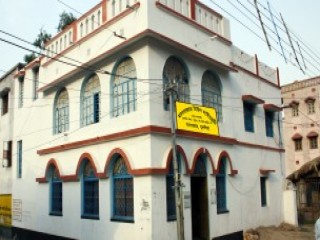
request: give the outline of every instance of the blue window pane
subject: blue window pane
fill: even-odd
[[[97,179],[85,179],[84,186],[84,215],[89,215],[98,216],[99,214],[99,183]]]
[[[126,165],[123,159],[120,156],[115,162],[113,168],[113,215],[112,220],[129,221],[133,221],[134,213],[134,199],[133,182],[133,178],[128,172]]]
[[[17,171],[18,169],[17,173],[17,177],[20,178],[22,177],[22,142],[21,140],[17,142],[17,159],[18,157],[17,162],[18,162],[17,166],[18,164],[17,168],[18,167]]]
[[[52,190],[51,195],[51,209],[50,214],[53,215],[62,215],[62,182],[58,180],[53,180],[51,184],[52,184],[51,187]]]
[[[266,111],[265,114],[265,122],[266,132],[266,136],[271,137],[275,136],[274,135],[273,130],[273,125],[274,113],[269,111]]]
[[[82,196],[82,217],[84,218],[97,219],[99,218],[99,181],[97,177],[96,177],[93,169],[89,163],[87,163],[84,167],[82,180],[83,182],[82,191],[83,189]]]
[[[225,159],[222,159],[220,165],[219,173],[217,174],[216,178],[216,182],[217,200],[217,211],[218,213],[222,213],[227,211],[227,204],[226,185],[226,166]]]
[[[174,180],[173,167],[171,162],[170,171],[170,172],[166,177],[166,192],[167,210],[167,220],[176,220],[176,210],[175,203]]]
[[[245,102],[243,103],[244,117],[245,131],[250,132],[254,132],[254,111],[255,105],[248,103]]]
[[[260,177],[261,198],[261,206],[266,206],[267,204],[267,199],[266,184],[266,177]]]

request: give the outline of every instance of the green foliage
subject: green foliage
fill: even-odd
[[[63,12],[59,15],[60,17],[59,23],[57,28],[58,32],[62,31],[73,22],[77,19],[72,13],[68,13],[64,11],[65,12]]]
[[[33,61],[36,57],[37,56],[33,53],[29,54],[26,54],[24,57],[24,62],[27,64]]]
[[[45,43],[51,39],[51,35],[46,32],[46,31],[41,28],[40,31],[40,32],[37,37],[33,43],[33,45],[40,49],[41,50],[45,49]]]

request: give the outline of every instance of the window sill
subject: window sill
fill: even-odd
[[[226,210],[221,210],[217,211],[218,216],[220,214],[225,214],[229,213],[229,210],[225,209]]]
[[[87,219],[96,220],[100,220],[99,216],[97,215],[81,215],[81,219]]]
[[[62,212],[50,212],[49,215],[52,216],[63,216]]]
[[[110,220],[110,221],[115,222],[121,222],[130,223],[134,223],[134,219],[133,218],[121,217],[112,217]]]

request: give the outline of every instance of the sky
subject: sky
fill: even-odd
[[[260,23],[257,17],[257,12],[254,6],[254,0],[203,0],[201,1],[230,20],[231,28],[231,39],[234,45],[251,55],[257,54],[259,60],[274,68],[279,66],[281,85],[290,83],[296,80],[301,80],[306,79],[320,75],[320,31],[317,30],[317,25],[320,21],[320,14],[317,13],[320,8],[320,1],[310,0],[299,1],[295,0],[269,0],[281,40],[288,63],[286,63],[282,54],[279,42],[274,34],[275,31],[267,11],[267,0],[258,0],[260,10],[263,22],[267,32],[268,38],[272,46],[271,52],[266,43]],[[23,60],[23,56],[29,52],[3,42],[1,39],[12,41],[21,44],[17,40],[11,38],[1,32],[2,31],[8,32],[28,41],[33,42],[40,30],[42,28],[54,36],[56,34],[59,16],[63,11],[72,12],[77,18],[81,15],[61,3],[61,1],[74,8],[79,12],[84,13],[92,7],[99,3],[101,0],[88,0],[84,1],[74,0],[0,0],[0,73],[0,77],[6,71],[13,67],[16,63]],[[290,33],[295,50],[300,64],[305,74],[299,68],[295,56],[281,22],[277,21],[280,17],[279,12],[283,16]],[[302,54],[300,54],[298,43]],[[22,44],[24,46],[29,47],[28,45]]]

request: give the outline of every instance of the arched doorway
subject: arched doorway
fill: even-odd
[[[209,240],[209,225],[208,192],[207,181],[206,158],[206,154],[200,154],[196,160],[196,164],[192,175],[191,176],[191,192],[192,226],[192,240]]]

